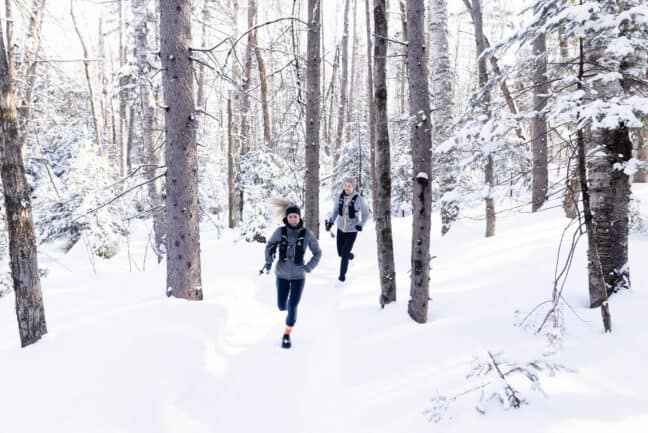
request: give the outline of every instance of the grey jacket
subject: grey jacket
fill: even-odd
[[[335,221],[337,228],[344,232],[356,232],[356,225],[364,226],[370,218],[370,211],[363,197],[354,191],[350,196],[345,196],[345,200],[341,215],[339,215],[338,205],[340,194],[335,194],[334,205],[332,211],[328,217],[328,221]],[[350,218],[348,214],[350,200],[355,196],[356,196],[354,209],[355,207],[356,213],[355,218]]]
[[[303,265],[298,265],[294,263],[295,248],[299,231],[302,227],[301,223],[297,228],[293,228],[287,225],[288,248],[287,249],[287,261],[278,260],[275,270],[275,274],[279,278],[290,280],[305,279],[305,273],[311,272],[317,265],[321,257],[321,250],[317,239],[311,231],[307,228],[304,237],[304,248],[310,249],[312,256],[310,260]],[[278,227],[274,232],[268,241],[265,248],[265,260],[266,264],[271,264],[275,258],[272,253],[276,245],[276,257],[279,258],[279,246],[281,242],[282,228]]]

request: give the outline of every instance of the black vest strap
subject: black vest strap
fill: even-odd
[[[303,265],[303,261],[305,252],[304,240],[306,232],[306,227],[299,230],[295,247],[294,263],[298,265]],[[287,254],[288,244],[288,234],[287,227],[283,225],[281,239],[279,247],[279,260],[286,261],[288,260]]]
[[[359,194],[355,193],[354,193],[349,203],[349,218],[355,218],[356,216],[355,201]],[[345,197],[344,192],[342,192],[339,197],[338,204],[338,215],[342,216],[343,214],[344,198]]]

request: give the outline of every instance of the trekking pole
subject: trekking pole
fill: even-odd
[[[265,263],[262,268],[259,271],[259,275],[262,275],[266,269]],[[266,272],[267,274],[267,271]]]

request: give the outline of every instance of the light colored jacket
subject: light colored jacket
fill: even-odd
[[[332,210],[328,217],[328,221],[335,221],[337,228],[343,232],[357,232],[356,225],[364,226],[370,218],[370,211],[365,200],[358,192],[355,191],[349,196],[344,195],[344,204],[342,208],[342,216],[339,212],[339,204],[340,194],[335,195],[334,205]],[[349,216],[349,205],[354,196],[355,198],[356,196],[354,206],[355,212],[356,214],[354,219]]]
[[[304,237],[304,250],[309,249],[313,255],[307,263],[304,259],[305,264],[299,265],[294,263],[295,250],[298,236],[300,229],[303,227],[301,223],[298,227],[294,228],[286,224],[287,230],[288,243],[286,252],[287,260],[278,260],[275,269],[275,273],[278,278],[289,280],[305,279],[305,273],[311,272],[317,265],[321,257],[321,250],[317,239],[311,231],[307,228]],[[279,247],[281,243],[282,231],[282,227],[278,227],[274,232],[266,244],[265,251],[265,260],[266,264],[271,264],[275,258],[279,258]]]

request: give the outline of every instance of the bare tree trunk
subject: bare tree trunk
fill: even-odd
[[[357,0],[348,0],[353,2],[353,34],[352,43],[353,41],[351,56],[351,67],[349,79],[350,85],[348,88],[347,100],[355,101],[354,100],[357,75],[356,65],[358,53],[357,19]],[[346,122],[351,124],[352,115],[354,111],[357,111],[357,107],[352,107],[347,101]]]
[[[166,202],[168,230],[167,235],[167,291],[171,296],[195,300],[202,300],[199,224],[198,189],[198,178],[193,70],[190,58],[191,40],[191,0],[177,0],[160,3],[160,24],[162,73],[166,113],[166,158],[167,163],[166,182],[167,197]]]
[[[579,175],[579,169],[578,160],[574,161],[574,152],[577,156],[577,147],[575,152],[569,148],[565,151],[568,152],[567,156],[568,164],[567,171],[566,188],[563,200],[563,207],[566,217],[570,219],[576,218],[578,214],[578,200],[581,193],[581,181]],[[559,49],[561,61],[565,63],[570,61],[567,41],[562,27],[559,28]]]
[[[329,151],[326,155],[330,155],[330,148],[333,147],[333,153],[335,153],[336,147],[335,143],[330,142],[334,134],[333,129],[334,124],[333,117],[336,114],[334,108],[336,99],[335,92],[335,84],[338,70],[339,66],[340,56],[340,46],[338,45],[336,49],[334,62],[333,65],[331,79],[327,95],[325,95],[324,104],[326,101],[327,97],[330,97],[328,115],[328,128],[325,139],[328,144]]]
[[[267,77],[266,65],[261,51],[257,45],[255,51],[258,69],[260,84],[263,119],[264,141],[268,147],[272,147],[273,140],[272,137],[272,115],[270,103],[270,86],[269,77]]]
[[[546,74],[547,70],[547,55],[545,34],[539,34],[533,42],[533,49],[535,58],[535,66],[533,72],[533,82],[534,86],[533,99],[533,103],[535,114],[532,124],[532,150],[533,158],[532,181],[532,211],[534,212],[540,209],[547,199],[548,181],[547,148],[547,122],[544,110],[546,108],[549,90]]]
[[[598,250],[597,239],[597,227],[593,217],[588,182],[586,168],[586,148],[583,129],[579,128],[577,131],[577,142],[579,175],[581,186],[584,216],[587,233],[588,243],[588,277],[590,297],[590,303],[593,308],[596,304],[600,305],[603,319],[604,327],[606,331],[611,331],[611,320],[607,298],[607,290],[601,261]],[[579,38],[579,69],[577,86],[579,90],[583,90],[584,65],[585,61],[583,49],[583,40]]]
[[[378,263],[381,288],[380,302],[381,306],[396,301],[396,288],[392,230],[391,225],[391,183],[390,160],[390,144],[388,126],[386,64],[388,25],[385,0],[374,0],[375,44],[374,52],[375,90],[375,124],[377,140],[376,147],[376,193],[374,197]],[[370,6],[366,0],[366,7]]]
[[[486,65],[486,61],[484,57],[479,58],[486,48],[483,30],[483,26],[481,4],[481,0],[473,0],[472,8],[473,10],[473,18],[475,30],[476,49],[478,58],[479,84],[482,89],[488,83],[488,75]],[[486,222],[486,229],[485,236],[488,237],[494,236],[496,220],[494,200],[491,195],[495,184],[494,171],[494,162],[491,154],[486,155],[485,172],[485,182],[489,189],[488,194],[485,200]],[[483,110],[487,117],[490,117],[490,99],[487,93],[483,99]]]
[[[648,127],[645,126],[638,131],[637,132],[637,151],[636,158],[644,163],[648,163],[648,147],[645,142],[644,133],[648,131]],[[648,183],[648,170],[641,168],[634,174],[633,179],[633,183]]]
[[[347,103],[348,79],[348,44],[349,22],[349,8],[351,0],[345,0],[343,24],[343,33],[340,44],[341,44],[341,75],[338,110],[337,115],[337,127],[335,143],[334,162],[334,167],[337,167],[339,152],[342,146],[343,134],[345,123],[344,115],[346,111]]]
[[[102,129],[100,125],[100,117],[95,107],[95,101],[94,92],[89,67],[89,54],[85,43],[79,29],[74,13],[74,0],[71,0],[70,5],[70,12],[74,26],[76,32],[83,50],[84,62],[83,61],[85,75],[89,93],[91,113],[93,118],[93,122],[95,131],[95,137],[99,156],[103,156],[103,148],[101,134]]]
[[[14,25],[13,18],[13,13],[12,4],[13,0],[5,0],[5,8],[6,28],[7,50],[8,70],[8,74],[10,82],[15,83],[15,61],[14,44],[13,29]]]
[[[247,33],[247,41],[245,53],[245,60],[242,84],[240,88],[241,114],[241,156],[245,155],[252,147],[253,140],[251,134],[251,109],[249,91],[250,91],[252,72],[252,66],[254,55],[254,51],[256,44],[256,33],[254,30]],[[256,6],[254,0],[248,0],[247,14],[247,21],[248,29],[254,28],[256,15]]]
[[[450,61],[448,38],[447,9],[447,0],[431,0],[430,5],[430,32],[431,40],[429,46],[433,49],[431,62],[432,72],[432,112],[434,125],[433,136],[433,145],[435,149],[449,138],[453,120],[453,79]],[[440,159],[440,168],[441,216],[441,234],[446,234],[458,216],[459,208],[457,200],[447,198],[454,189],[456,182],[456,169],[458,157],[456,151],[452,150],[444,153]]]
[[[119,125],[120,153],[120,174],[122,178],[126,176],[128,164],[128,140],[127,135],[128,131],[127,106],[127,92],[126,87],[128,84],[128,77],[121,75],[119,78],[119,113],[120,121]],[[126,62],[125,31],[125,20],[123,7],[123,0],[118,0],[119,41],[119,66],[121,71]]]
[[[606,292],[590,292],[590,304],[595,307],[607,300],[607,296],[624,288],[630,288],[630,277],[628,265],[628,210],[631,191],[629,177],[623,170],[614,166],[618,164],[624,165],[632,156],[632,145],[628,130],[622,121],[616,127],[590,126],[587,136],[590,142],[590,149],[595,151],[588,159],[588,172],[596,245],[606,285]],[[607,101],[616,97],[622,97],[632,92],[630,80],[595,80],[592,84],[593,88],[589,97]],[[609,68],[600,65],[608,47],[603,39],[587,40],[587,54],[584,75],[609,74]],[[619,72],[623,74],[626,69],[645,67],[645,65],[632,64],[629,58],[620,68]],[[611,3],[604,2],[606,8]]]
[[[131,0],[133,14],[136,18],[134,31],[135,37],[135,51],[137,59],[138,71],[137,82],[139,86],[142,127],[142,139],[146,164],[151,164],[151,168],[145,172],[148,183],[148,193],[152,208],[154,239],[154,248],[159,264],[163,257],[165,249],[166,225],[166,212],[164,207],[162,179],[158,176],[156,171],[161,163],[160,147],[155,145],[154,132],[157,128],[157,124],[153,91],[151,83],[151,63],[148,58],[149,48],[147,37],[148,32],[147,9],[147,0]]]
[[[404,113],[407,111],[408,99],[406,84],[408,81],[408,67],[407,46],[403,46],[401,54],[402,56],[402,71],[403,75],[400,79],[400,113]],[[406,7],[406,0],[400,0],[399,4],[401,19],[402,38],[403,42],[407,43],[408,27]]]
[[[24,167],[22,153],[22,140],[19,134],[15,87],[10,79],[9,64],[3,38],[2,26],[0,27],[0,141],[1,173],[6,212],[5,217],[9,238],[9,251],[11,271],[15,296],[15,307],[22,348],[39,340],[47,331],[37,260],[36,241],[33,226],[31,203]]]
[[[196,106],[204,110],[206,109],[206,103],[204,93],[205,71],[205,65],[201,63],[196,67],[198,68],[197,79],[197,87]],[[203,0],[202,7],[201,39],[201,46],[203,47],[207,46],[207,24],[209,20],[209,15],[208,4],[210,0]]]
[[[370,4],[369,0],[365,0],[366,30],[367,62],[367,94],[369,134],[371,166],[370,168],[371,172],[372,209],[375,216],[376,212],[376,194],[377,190],[376,181],[376,157],[375,153],[376,143],[376,110],[374,98],[374,90],[372,64],[372,51],[371,28],[371,23]]]
[[[32,6],[30,12],[25,51],[21,63],[21,76],[24,80],[25,86],[21,94],[23,111],[21,119],[25,126],[30,120],[32,115],[31,111],[32,109],[33,89],[36,77],[37,56],[40,48],[40,37],[42,25],[45,0],[33,0]]]
[[[229,203],[229,228],[237,227],[242,220],[243,198],[243,194],[238,185],[237,180],[240,168],[240,157],[242,152],[241,122],[239,121],[242,110],[241,105],[242,105],[240,92],[235,90],[230,92],[229,103],[230,114],[228,120],[229,127],[228,132],[229,165],[228,169]],[[230,8],[231,12],[232,34],[238,34],[238,18],[239,8],[238,1],[232,0]],[[237,62],[234,62],[232,69],[232,75],[234,82],[239,83],[241,75],[241,70]]]
[[[320,65],[321,61],[320,50],[320,27],[321,5],[320,0],[308,0],[308,27],[307,50],[307,89],[305,162],[306,166],[305,191],[305,224],[319,239],[319,146],[320,112]]]
[[[408,307],[409,316],[418,323],[425,323],[427,319],[429,292],[431,205],[431,145],[430,102],[428,87],[428,74],[426,64],[426,51],[424,31],[424,0],[407,0],[408,42],[408,51],[410,114],[412,118],[411,139],[414,179],[413,185],[412,212],[411,289],[411,297]]]
[[[99,21],[98,42],[99,57],[103,60],[100,69],[101,96],[100,103],[101,110],[103,117],[103,123],[106,134],[109,140],[108,154],[113,161],[116,156],[115,139],[112,112],[112,98],[109,91],[110,79],[106,73],[106,65],[107,65],[104,41],[103,26],[103,17],[100,17]]]

